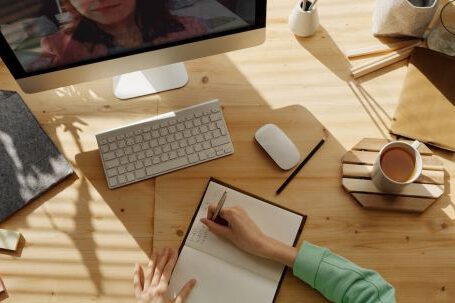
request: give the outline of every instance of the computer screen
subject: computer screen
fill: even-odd
[[[258,14],[257,9],[259,0],[20,0],[0,0],[0,44],[9,46],[9,51],[2,50],[2,56],[16,64],[8,64],[13,73],[17,77],[36,75],[82,65],[159,49],[249,30],[263,26],[265,16]]]

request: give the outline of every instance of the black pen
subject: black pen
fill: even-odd
[[[299,172],[304,166],[314,155],[320,148],[324,143],[325,142],[325,138],[323,138],[301,163],[299,165],[291,174],[285,181],[278,189],[276,192],[277,195],[281,193],[292,180]]]

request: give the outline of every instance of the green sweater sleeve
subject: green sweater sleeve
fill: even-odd
[[[319,247],[305,241],[297,255],[293,268],[294,275],[316,289],[330,301],[338,303],[395,303],[395,292],[393,286],[386,282],[377,272],[362,268],[343,258],[334,254],[328,249]]]

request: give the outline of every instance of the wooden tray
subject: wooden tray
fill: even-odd
[[[383,139],[364,138],[349,151],[344,156],[342,160],[342,185],[365,208],[403,211],[418,212],[422,212],[426,209],[444,193],[444,175],[445,173],[442,161],[435,157],[430,149],[423,144],[419,148],[423,162],[423,171],[421,177],[415,182],[409,185],[401,192],[397,194],[391,194],[383,192],[375,187],[370,176],[374,162],[381,148],[390,141]]]

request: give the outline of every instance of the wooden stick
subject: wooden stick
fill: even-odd
[[[405,48],[399,50],[390,55],[378,60],[375,60],[351,69],[352,76],[356,79],[385,67],[389,66],[395,63],[405,59],[409,57],[416,46],[420,45],[420,41],[418,45],[412,45]]]
[[[375,46],[351,50],[346,52],[346,57],[349,59],[365,56],[369,55],[373,55],[387,53],[403,48],[416,43],[421,40],[415,39],[411,39],[413,40],[400,41],[388,44],[384,44]]]

